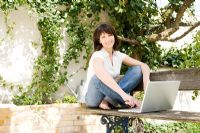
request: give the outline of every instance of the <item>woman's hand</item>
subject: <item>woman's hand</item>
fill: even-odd
[[[123,97],[123,98],[125,102],[125,104],[130,105],[128,106],[133,107],[137,106],[137,107],[141,105],[141,101],[138,100],[133,98],[133,97],[127,94],[126,93]]]

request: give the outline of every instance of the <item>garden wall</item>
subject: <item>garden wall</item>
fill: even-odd
[[[101,124],[100,119],[101,116],[93,115],[86,115],[84,111],[79,108],[82,105],[78,104],[52,104],[48,105],[42,105],[20,106],[12,106],[8,107],[0,105],[0,133],[102,133],[106,131],[106,126]]]

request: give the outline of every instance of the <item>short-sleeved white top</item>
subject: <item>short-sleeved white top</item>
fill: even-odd
[[[97,58],[101,58],[103,61],[104,66],[106,71],[114,78],[120,74],[121,66],[124,59],[127,55],[123,53],[122,53],[119,51],[114,51],[113,54],[113,62],[110,61],[112,60],[110,60],[108,52],[103,48],[101,50],[97,51],[96,51],[93,53],[89,62],[89,65],[87,71],[87,78],[84,86],[84,90],[83,88],[81,99],[79,99],[79,102],[85,102],[85,95],[88,89],[88,86],[91,79],[95,74],[93,66],[93,64],[92,64],[94,59]]]

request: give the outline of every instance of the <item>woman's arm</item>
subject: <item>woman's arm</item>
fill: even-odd
[[[140,66],[141,66],[143,77],[143,83],[144,91],[147,91],[145,90],[147,86],[147,85],[150,80],[149,79],[150,74],[150,70],[147,64],[144,63],[134,59],[128,56],[126,56],[123,61],[123,64],[125,64],[129,66],[137,66],[135,65]]]
[[[116,92],[121,96],[126,103],[127,104],[131,106],[131,107],[135,106],[135,104],[138,106],[137,100],[136,102],[135,99],[132,99],[134,98],[124,92],[116,82],[108,73],[105,69],[103,65],[103,60],[100,58],[95,58],[93,61],[93,67],[96,75],[103,83]]]

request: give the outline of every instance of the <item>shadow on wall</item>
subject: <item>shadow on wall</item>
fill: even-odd
[[[10,90],[6,89],[0,87],[0,105],[3,104],[7,104],[12,103],[12,95]]]
[[[100,116],[92,115],[86,115],[84,111],[80,109],[80,104],[51,104],[49,105],[42,105],[20,106],[12,106],[8,105],[4,106],[0,105],[0,133],[101,133],[106,131],[105,125],[101,125],[100,120]]]
[[[33,66],[35,60],[41,52],[40,44],[42,44],[42,40],[40,32],[37,25],[37,14],[33,13],[30,13],[31,11],[24,7],[21,7],[17,10],[13,10],[8,16],[8,25],[6,25],[5,20],[5,14],[2,12],[0,12],[0,69],[0,74],[7,82],[19,84],[27,85],[31,82],[32,78]],[[75,73],[74,77],[69,77],[69,81],[66,86],[61,87],[58,93],[63,93],[61,94],[68,93],[72,92],[68,89],[70,88],[75,92],[80,84],[81,80],[84,80],[86,76],[85,75],[86,72],[84,70],[80,70],[77,74],[77,70],[81,67],[86,63],[82,60],[82,54],[80,58],[80,63],[76,64],[75,62],[70,63],[68,70],[69,75]],[[60,43],[60,52],[62,55],[67,47],[67,34],[64,38]],[[10,25],[13,28],[9,29]],[[9,33],[6,32],[9,30]]]
[[[2,29],[0,32],[1,39],[0,46],[0,73],[7,82],[10,82],[28,84],[31,80],[33,65],[34,61],[40,53],[40,48],[38,47],[33,47],[33,43],[37,43],[41,44],[41,37],[40,32],[39,32],[37,27],[35,14],[28,14],[28,9],[22,7],[17,10],[13,10],[8,16],[8,25],[6,25],[5,20],[5,16],[6,15],[1,12],[0,13],[0,22],[4,22],[0,24],[0,29]],[[10,31],[9,26],[11,25],[13,26],[11,30]],[[9,33],[6,32],[9,30]]]

